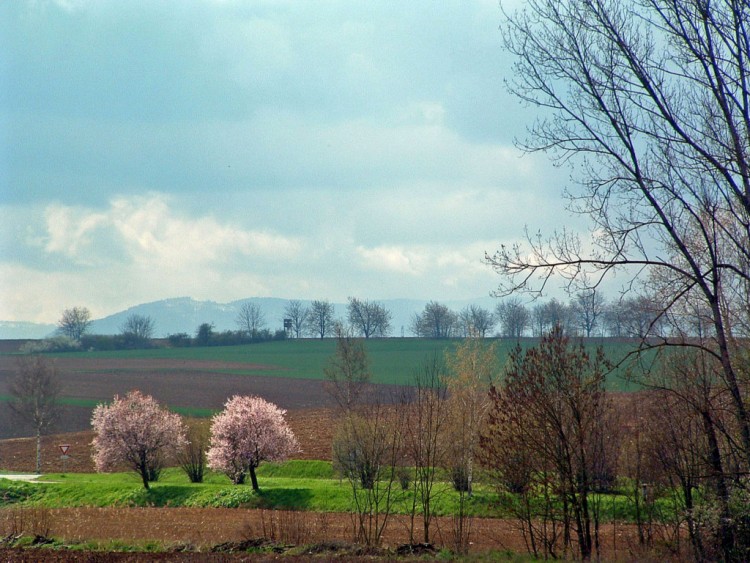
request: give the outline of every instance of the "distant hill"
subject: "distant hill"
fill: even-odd
[[[254,298],[226,303],[219,303],[211,301],[198,301],[188,297],[181,297],[162,300],[138,305],[93,322],[89,332],[100,334],[117,334],[128,317],[133,314],[138,314],[151,317],[154,321],[155,329],[155,336],[160,337],[178,333],[194,334],[201,323],[213,323],[216,331],[237,330],[236,318],[242,303],[251,302],[258,304],[265,316],[267,327],[271,331],[283,328],[283,311],[289,300],[273,298]]]
[[[242,304],[248,302],[257,304],[265,314],[266,325],[269,330],[274,331],[283,328],[284,310],[290,300],[278,298],[249,298],[226,303],[220,303],[212,301],[200,301],[187,297],[166,299],[137,305],[120,312],[93,321],[89,332],[95,334],[119,334],[126,319],[132,314],[138,314],[150,317],[154,320],[156,338],[178,333],[194,334],[199,325],[205,322],[213,323],[215,331],[236,330],[237,326],[235,319]],[[409,327],[414,314],[423,310],[428,300],[394,299],[390,300],[376,300],[392,312],[392,336],[411,336]],[[56,325],[0,321],[0,339],[44,338],[55,332]],[[440,302],[457,312],[471,304],[476,304],[491,310],[495,308],[496,300],[490,297],[469,300]],[[346,313],[346,303],[334,303],[336,317],[344,319]],[[311,300],[300,300],[304,305],[309,305]]]

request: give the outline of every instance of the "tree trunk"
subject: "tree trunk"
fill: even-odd
[[[694,517],[694,504],[692,492],[692,485],[684,479],[680,479],[684,499],[686,519],[690,541],[693,548],[696,561],[705,561],[705,552],[700,535],[697,524]]]
[[[724,373],[724,378],[736,409],[735,415],[738,421],[744,452],[744,460],[746,464],[746,469],[750,470],[750,421],[740,386],[737,380],[737,376],[733,367],[731,358],[724,319],[717,299],[710,303],[715,320],[714,324],[718,342],[721,362]]]
[[[720,505],[720,520],[718,533],[724,560],[731,560],[731,555],[733,544],[733,531],[730,524],[729,493],[717,438],[714,423],[710,414],[705,410],[702,414],[704,429],[707,435],[709,464],[713,475],[715,489]]]
[[[36,473],[39,474],[41,473],[41,432],[37,429],[36,440]]]
[[[255,470],[255,467],[251,466],[249,469],[249,471],[251,479],[252,487],[254,491],[258,491],[259,489],[257,478]]]
[[[143,485],[145,489],[149,490],[150,488],[149,481],[148,476],[149,478],[149,472],[145,462],[141,461],[139,468],[139,473],[141,476]]]

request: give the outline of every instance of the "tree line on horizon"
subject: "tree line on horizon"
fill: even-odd
[[[604,337],[627,338],[667,337],[675,333],[674,326],[664,321],[657,303],[643,295],[625,297],[619,300],[608,301],[598,291],[586,291],[576,295],[566,303],[555,298],[545,301],[537,300],[527,305],[515,296],[500,300],[493,310],[474,304],[456,311],[437,301],[429,301],[422,311],[413,314],[409,326],[409,334],[414,337],[433,338],[499,337],[504,338],[540,337],[559,326],[566,335],[577,337]],[[334,304],[327,300],[313,300],[308,306],[298,300],[290,300],[284,310],[283,327],[272,331],[268,328],[267,317],[261,306],[252,302],[244,302],[235,316],[236,330],[216,331],[212,322],[201,323],[192,335],[185,332],[168,335],[166,339],[172,347],[232,345],[292,338],[331,338],[344,331],[363,339],[392,337],[392,313],[381,302],[351,297],[347,301],[345,318],[336,317]],[[154,346],[155,321],[151,316],[134,313],[128,316],[117,335],[98,335],[88,333],[92,321],[90,311],[85,307],[73,307],[64,311],[58,323],[57,336],[25,347],[28,352],[59,351],[77,349],[134,349]],[[686,315],[680,326],[680,334],[700,335],[711,329],[706,319]]]

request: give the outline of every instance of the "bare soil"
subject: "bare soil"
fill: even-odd
[[[288,410],[313,409],[332,406],[332,401],[319,380],[249,375],[226,374],[222,370],[265,371],[277,368],[260,364],[210,361],[93,359],[79,356],[56,358],[55,362],[62,385],[62,396],[87,400],[94,403],[108,401],[116,394],[122,395],[134,389],[153,396],[161,403],[174,407],[220,410],[227,399],[234,395],[258,395]],[[76,406],[66,405],[54,432],[61,433],[85,431],[90,427],[92,406]],[[0,404],[0,439],[33,436],[33,428],[12,416],[9,409]],[[17,371],[16,357],[0,354],[0,395],[8,395],[8,383]]]
[[[290,546],[339,543],[343,544],[355,542],[355,523],[351,514],[226,509],[156,508],[73,508],[39,511],[26,517],[35,518],[46,531],[47,536],[68,542],[121,541],[133,546],[149,542],[159,542],[170,550],[209,552],[218,549],[231,550],[233,544],[264,538],[270,544]],[[527,548],[515,522],[511,520],[484,518],[468,520],[470,552],[504,551],[525,552]],[[638,546],[634,525],[605,524],[601,529],[602,544],[601,553],[604,560],[640,560],[645,556]],[[409,543],[409,517],[399,515],[390,518],[383,536],[382,546],[393,549]],[[454,523],[451,518],[436,518],[432,526],[433,544],[438,547],[452,548]],[[0,529],[8,527],[10,519],[19,516],[10,510],[0,511]],[[416,541],[420,540],[417,522]],[[664,552],[662,561],[670,558]]]
[[[303,451],[295,455],[295,459],[307,459],[330,460],[335,418],[333,408],[318,408],[316,409],[299,409],[287,412],[286,418]],[[94,432],[89,430],[47,436],[42,437],[42,472],[46,473],[67,471],[72,472],[94,472],[91,444]],[[36,465],[36,443],[34,438],[16,438],[0,440],[0,468],[8,471],[21,472],[34,472]],[[68,459],[63,461],[60,445],[69,445],[67,452]]]

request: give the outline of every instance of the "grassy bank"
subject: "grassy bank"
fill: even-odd
[[[45,474],[36,482],[17,482],[0,479],[0,507],[14,506],[52,508],[97,507],[144,507],[245,508],[300,510],[323,512],[347,512],[353,510],[351,485],[347,481],[339,479],[334,473],[330,462],[297,460],[278,464],[262,464],[258,471],[261,490],[255,493],[249,485],[233,485],[225,475],[207,472],[204,483],[196,484],[190,483],[184,473],[176,468],[165,469],[159,481],[152,483],[150,490],[144,489],[135,473],[81,474]],[[490,484],[480,482],[475,487],[473,495],[468,499],[467,510],[469,515],[481,517],[513,517],[508,498],[501,499]],[[597,497],[601,502],[602,521],[619,520],[629,521],[634,519],[633,509],[625,495],[611,494]],[[447,516],[458,514],[458,495],[446,481],[436,484],[433,500],[434,515]],[[412,496],[411,490],[403,491],[395,484],[393,513],[408,514],[411,506]],[[666,514],[669,510],[665,503],[662,512]]]

